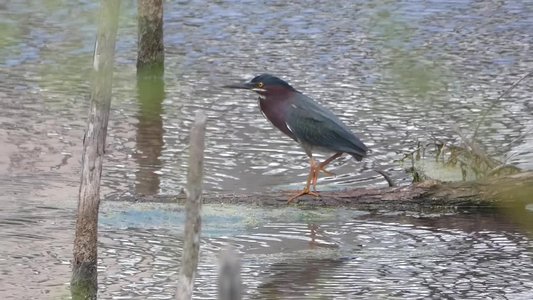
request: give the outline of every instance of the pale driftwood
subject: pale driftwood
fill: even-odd
[[[75,237],[73,251],[73,260],[71,284],[72,299],[96,299],[97,291],[97,238],[100,182],[104,152],[111,98],[112,79],[116,37],[120,4],[120,0],[102,0],[100,6],[100,18],[93,60],[93,79],[89,117],[83,144],[83,153]]]
[[[498,205],[510,205],[514,203],[525,203],[532,201],[533,189],[533,171],[473,182],[448,182],[428,181],[407,186],[376,188],[361,188],[342,190],[331,192],[320,192],[320,197],[307,196],[299,198],[298,207],[349,207],[359,209],[416,210],[428,210],[439,211],[443,209],[452,209],[466,207],[492,207]],[[281,191],[247,194],[222,194],[212,193],[204,195],[204,203],[246,204],[250,205],[283,207],[287,205],[287,198],[296,191]],[[166,196],[125,196],[115,195],[108,198],[112,200],[150,202],[168,202],[183,201],[184,195]]]
[[[163,0],[138,0],[138,46],[137,69],[149,69],[156,68],[162,71],[164,62],[163,22]]]
[[[192,295],[198,262],[200,241],[201,221],[202,190],[203,178],[203,165],[205,141],[206,116],[201,112],[197,112],[190,136],[189,159],[189,166],[187,180],[186,221],[185,228],[183,252],[180,272],[178,278],[178,287],[176,297],[179,300],[187,300],[192,299]]]
[[[219,262],[218,289],[218,300],[237,300],[242,299],[242,286],[240,272],[240,261],[238,255],[234,249],[228,248],[222,252]]]

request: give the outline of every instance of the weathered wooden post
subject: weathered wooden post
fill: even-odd
[[[137,67],[138,71],[142,69],[149,69],[154,68],[163,70],[164,60],[163,26],[163,4],[162,0],[138,0],[138,48]]]
[[[191,130],[190,138],[189,157],[189,168],[187,178],[187,187],[186,218],[183,253],[180,272],[178,279],[178,287],[176,297],[179,300],[187,300],[192,299],[192,295],[199,254],[201,223],[201,215],[203,172],[203,164],[205,140],[206,115],[199,111],[196,112],[195,121]]]
[[[240,268],[240,261],[238,255],[234,249],[228,247],[222,254],[219,260],[218,294],[218,300],[238,300],[242,299],[242,290]]]
[[[120,4],[120,0],[102,0],[100,6],[100,13],[98,30],[93,59],[93,78],[89,116],[83,144],[83,153],[75,237],[73,251],[73,260],[71,284],[71,294],[73,299],[96,299],[97,291],[97,243],[100,182],[111,99],[112,78],[116,37]]]

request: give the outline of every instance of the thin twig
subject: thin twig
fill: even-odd
[[[477,135],[479,128],[486,118],[488,114],[499,102],[502,98],[508,94],[522,81],[526,78],[533,74],[533,71],[531,71],[526,74],[516,81],[496,99],[493,102],[490,107],[486,109],[484,113],[482,114],[481,118],[477,124],[473,134],[471,140],[474,141]]]
[[[390,175],[383,170],[377,169],[372,169],[376,172],[383,176],[384,178],[387,182],[389,186],[389,187],[393,187],[397,186],[396,184],[390,176]]]

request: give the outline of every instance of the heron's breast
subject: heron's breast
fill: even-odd
[[[268,99],[260,99],[259,102],[260,108],[265,117],[277,128],[284,133],[294,139],[296,139],[294,135],[288,127],[286,123],[286,110],[284,106],[285,104],[275,100]]]

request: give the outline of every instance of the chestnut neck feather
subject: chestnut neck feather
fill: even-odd
[[[260,108],[263,113],[268,120],[276,127],[281,131],[293,139],[297,140],[295,136],[287,126],[286,121],[285,123],[287,108],[291,104],[292,95],[289,95],[296,92],[283,87],[273,87],[268,89],[267,93],[264,93],[264,97],[259,99]]]

